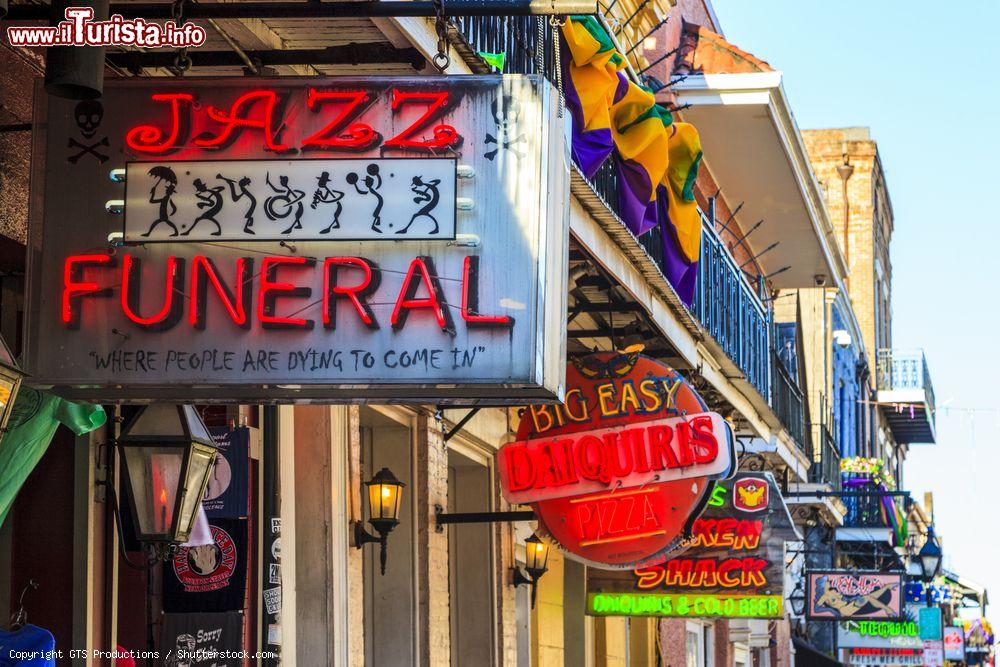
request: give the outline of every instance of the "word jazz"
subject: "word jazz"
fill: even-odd
[[[150,99],[162,105],[169,118],[165,125],[141,124],[126,131],[125,142],[132,151],[145,154],[164,155],[192,145],[202,149],[224,149],[246,132],[252,131],[266,151],[288,152],[296,149],[284,137],[297,133],[296,121],[306,114],[297,113],[299,91],[284,93],[268,90],[251,90],[239,96],[226,108],[198,102],[192,93],[154,93]],[[454,126],[443,124],[431,125],[433,121],[448,112],[455,105],[451,92],[439,90],[402,90],[394,87],[389,94],[391,113],[397,115],[412,108],[422,111],[410,124],[384,139],[378,128],[357,120],[377,98],[380,90],[325,91],[310,87],[305,93],[304,105],[309,114],[327,122],[319,130],[302,137],[297,141],[301,150],[365,150],[381,145],[389,148],[430,151],[457,146],[463,139]],[[215,126],[190,139],[191,128],[196,125]],[[417,136],[426,129],[430,129],[431,137]]]
[[[189,259],[168,255],[154,290],[142,290],[142,259],[132,255],[89,254],[69,256],[64,263],[60,318],[67,328],[79,329],[85,305],[93,300],[112,297],[116,288],[121,311],[137,328],[152,331],[167,331],[182,321],[187,304],[187,320],[194,329],[205,329],[209,297],[217,302],[233,325],[248,330],[255,315],[261,329],[311,330],[315,322],[299,314],[314,304],[321,304],[322,324],[327,330],[337,329],[338,303],[369,329],[379,329],[381,324],[371,306],[388,299],[377,297],[383,276],[377,264],[366,258],[341,256],[316,259],[297,256],[264,256],[257,271],[253,257],[239,257],[234,268],[226,276],[209,256],[197,255]],[[395,331],[403,329],[411,312],[422,312],[433,317],[443,332],[455,336],[454,320],[431,257],[417,256],[410,262],[394,302],[389,323]],[[515,321],[510,316],[482,315],[478,310],[478,256],[464,257],[459,314],[468,328],[485,327],[512,328]],[[321,275],[318,298],[309,283],[316,281],[316,273]],[[156,296],[154,304],[143,303],[153,292]],[[289,314],[278,315],[281,302]]]

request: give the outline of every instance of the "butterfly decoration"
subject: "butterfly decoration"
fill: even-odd
[[[589,379],[593,379],[625,377],[630,374],[644,348],[643,344],[635,344],[613,353],[609,357],[603,354],[589,355],[585,357],[572,359],[572,363],[583,376]]]

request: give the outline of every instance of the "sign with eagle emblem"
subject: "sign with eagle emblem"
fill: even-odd
[[[785,542],[801,540],[771,472],[739,472],[732,479],[716,482],[706,509],[693,523],[683,553],[663,562],[642,566],[626,573],[588,570],[587,614],[595,615],[730,618],[781,618],[783,614]]]

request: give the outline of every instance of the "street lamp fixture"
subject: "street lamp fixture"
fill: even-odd
[[[2,336],[0,336],[0,433],[6,430],[7,424],[22,381],[25,375]]]
[[[155,403],[141,408],[126,425],[117,441],[124,463],[124,469],[138,541],[153,545],[159,557],[168,557],[175,546],[188,540],[217,455],[217,448],[206,426],[193,405]]]
[[[926,540],[917,555],[921,569],[923,581],[928,584],[936,577],[940,570],[942,561],[942,550],[934,532],[933,526],[928,527]]]
[[[549,553],[549,545],[533,534],[525,542],[525,567],[526,575],[518,568],[514,567],[513,585],[531,584],[531,606],[534,608],[537,583],[547,570],[547,560]]]
[[[795,587],[789,595],[788,600],[792,611],[795,616],[801,616],[804,614],[807,601],[803,583],[804,583],[804,579],[800,578]]]
[[[387,538],[389,534],[398,523],[402,490],[405,484],[399,481],[388,468],[382,468],[368,481],[363,484],[367,487],[369,506],[369,522],[379,535],[377,536],[368,533],[360,521],[354,524],[355,547],[360,548],[367,543],[376,542],[380,544],[380,574],[385,575],[387,556]]]

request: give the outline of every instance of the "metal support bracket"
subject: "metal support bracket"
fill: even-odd
[[[530,521],[537,518],[533,510],[488,512],[454,513],[446,513],[441,505],[435,505],[436,523],[436,532],[442,532],[445,525],[452,524],[483,523],[497,523],[523,521]]]
[[[474,407],[469,410],[449,431],[444,434],[443,439],[445,443],[446,443],[458,433],[480,410],[482,408]]]

